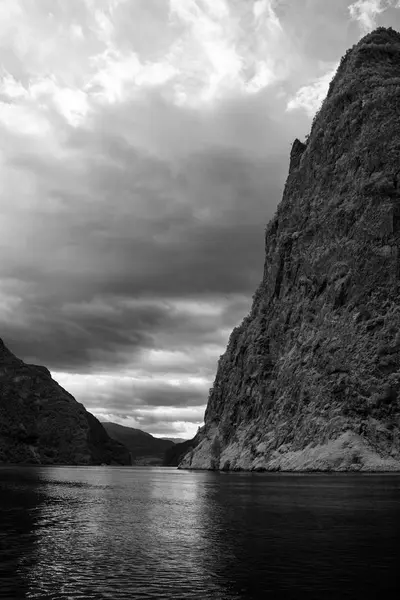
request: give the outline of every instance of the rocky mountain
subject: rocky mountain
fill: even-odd
[[[205,414],[205,425],[194,440],[194,449],[188,452],[180,464],[181,468],[293,470],[400,470],[400,74],[400,34],[392,29],[379,28],[365,37],[344,55],[305,144],[296,139],[291,151],[289,172],[282,199],[275,216],[267,226],[265,238],[265,266],[262,281],[254,296],[251,312],[232,333],[225,354],[221,357]]]
[[[110,437],[122,443],[129,450],[133,464],[162,464],[165,452],[175,444],[173,442],[154,437],[150,434],[139,429],[132,428],[109,422],[103,422],[102,424]]]
[[[0,339],[0,463],[57,464],[80,465],[113,464],[123,465],[130,464],[129,452],[123,445],[110,438],[99,421],[54,380],[46,367],[27,364],[13,355]]]
[[[166,450],[163,461],[163,466],[178,466],[187,453],[194,448],[195,444],[194,439],[181,441],[175,444],[171,447]]]

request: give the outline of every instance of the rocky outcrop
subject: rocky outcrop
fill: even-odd
[[[175,444],[171,447],[165,451],[163,462],[163,466],[178,466],[188,451],[192,450],[196,444],[197,436],[193,439],[187,440]]]
[[[180,464],[181,468],[294,470],[400,470],[400,139],[400,34],[391,29],[380,28],[365,37],[345,55],[330,86],[328,95],[314,121],[306,145],[296,140],[291,154],[290,169],[282,200],[274,217],[267,227],[265,241],[265,267],[262,281],[254,296],[251,312],[232,333],[225,354],[221,357],[205,415],[205,427],[198,435],[194,449],[187,453]]]
[[[57,464],[82,465],[104,464],[130,464],[129,452],[124,446],[110,438],[99,421],[91,414],[52,378],[50,372],[46,367],[26,364],[12,354],[0,339],[0,463]]]

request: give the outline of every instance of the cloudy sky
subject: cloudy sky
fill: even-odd
[[[252,295],[261,277],[263,262],[263,230],[281,198],[292,140],[304,137],[343,52],[376,25],[400,27],[400,3],[396,0],[77,0],[0,0],[0,164],[1,192],[0,335],[11,350],[26,361],[47,365],[55,378],[96,416],[165,436],[191,437],[202,422],[207,394],[230,333],[249,310]]]

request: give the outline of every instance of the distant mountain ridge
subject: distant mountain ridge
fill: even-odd
[[[133,463],[143,463],[162,464],[165,452],[174,445],[173,441],[157,438],[146,432],[139,429],[124,426],[110,422],[103,422],[102,424],[110,437],[124,445],[129,450],[131,457]]]

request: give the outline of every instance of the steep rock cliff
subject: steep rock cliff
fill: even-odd
[[[163,466],[178,466],[188,451],[192,450],[196,444],[196,436],[194,439],[188,440],[174,444],[171,448],[167,449],[164,455]]]
[[[130,464],[129,452],[123,445],[111,439],[99,421],[54,380],[46,367],[26,364],[12,354],[0,339],[0,463],[61,464],[81,465],[102,464]]]
[[[208,400],[204,427],[194,440],[194,447],[179,464],[181,468],[294,470],[400,470],[400,92],[400,34],[391,29],[380,28],[365,37],[344,56],[321,108],[314,121],[306,145],[296,140],[291,151],[289,173],[281,203],[266,230],[264,276],[254,296],[251,312],[232,333],[225,354],[220,358],[216,378]]]

